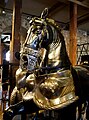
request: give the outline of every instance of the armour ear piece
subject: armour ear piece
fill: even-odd
[[[41,18],[44,19],[47,17],[48,13],[48,8],[46,8],[42,11],[41,16]]]
[[[15,54],[16,59],[20,60],[20,54],[21,53],[17,52]]]

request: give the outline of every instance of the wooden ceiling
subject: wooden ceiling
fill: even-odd
[[[58,22],[66,28],[66,25],[67,27],[70,21],[70,2],[72,2],[78,4],[78,15],[77,19],[78,23],[78,29],[80,29],[85,30],[89,32],[89,0],[22,0],[22,10],[23,14],[27,15],[36,16],[40,16],[41,13],[45,7],[48,7],[49,9],[49,14],[50,18],[52,18]],[[6,2],[5,7],[6,10],[12,10],[13,8],[13,0],[1,0]]]

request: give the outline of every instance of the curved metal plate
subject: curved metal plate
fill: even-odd
[[[43,80],[35,90],[34,96],[33,99],[34,101],[37,105],[38,106],[43,109],[59,109],[68,105],[71,103],[72,103],[78,99],[78,98],[75,94],[75,89],[73,81],[72,75],[70,71],[71,70],[66,70],[62,71],[59,71],[55,73],[52,73],[45,76],[47,77],[43,76],[42,76],[39,78]]]

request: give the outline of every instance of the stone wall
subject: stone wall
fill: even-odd
[[[80,30],[78,30],[77,33],[77,59],[76,64],[80,64],[81,60],[81,56],[84,55],[89,55],[89,36],[86,31]],[[69,43],[70,45],[69,40],[69,31],[63,30],[62,32],[64,36],[66,44],[67,51],[69,54],[69,50],[68,52],[69,48]]]
[[[0,15],[0,34],[1,36],[2,32],[10,26],[11,26],[12,22],[11,23],[12,19],[12,14],[11,13],[8,13]]]

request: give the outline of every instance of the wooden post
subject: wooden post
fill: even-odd
[[[69,57],[72,64],[72,65],[76,65],[77,61],[76,63],[77,57],[77,4],[75,3],[70,2],[70,37],[69,44],[70,42],[69,47]]]
[[[22,0],[13,0],[13,10],[12,25],[12,39],[10,45],[10,56],[11,54],[10,58],[10,62],[13,63],[18,63],[18,61],[15,57],[15,53],[18,52],[19,52],[20,48],[20,34],[21,20],[21,16],[22,8],[21,10],[22,6]]]
[[[20,48],[20,34],[21,20],[22,6],[22,0],[13,0],[13,10],[12,25],[12,38],[10,44],[10,63],[14,65],[11,66],[13,67],[11,73],[12,71],[12,75],[11,86],[13,89],[15,82],[15,74],[18,67],[15,65],[13,64],[19,64],[19,61],[16,59],[15,54],[17,52],[19,52]]]

